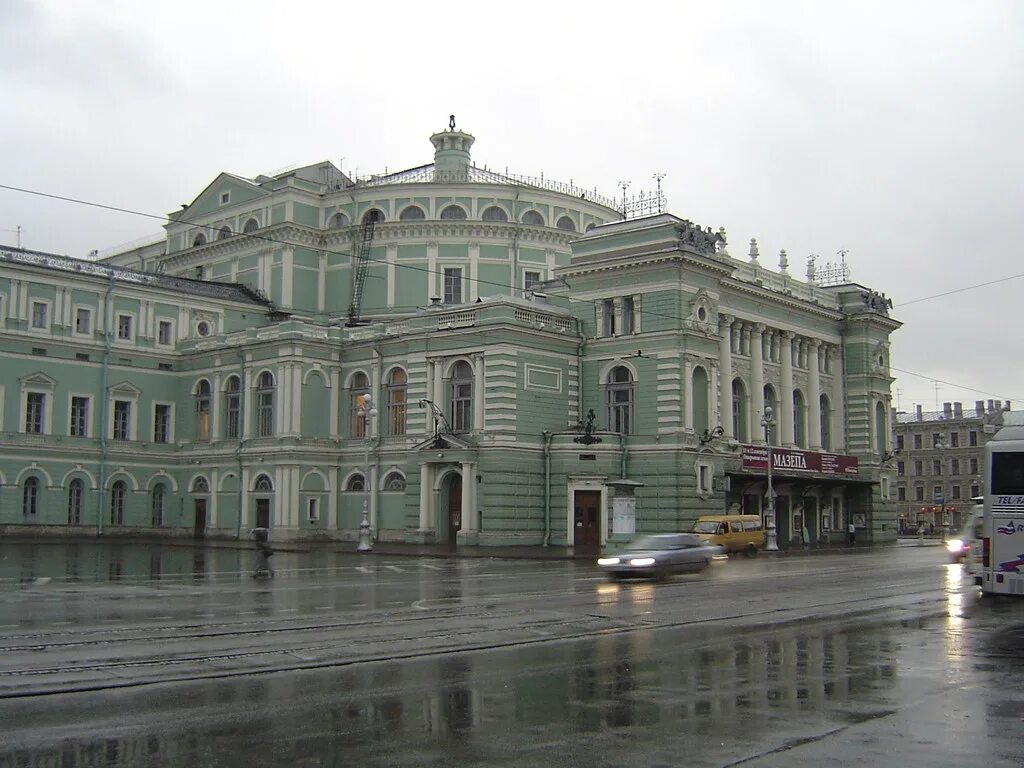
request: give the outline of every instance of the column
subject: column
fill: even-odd
[[[764,436],[760,424],[764,409],[764,380],[763,349],[765,325],[758,322],[752,329],[753,339],[750,347],[751,353],[751,394],[750,425],[749,434],[752,442],[758,442]]]
[[[721,424],[721,415],[718,408],[715,404],[715,400],[713,393],[719,391],[720,383],[722,378],[717,360],[709,361],[710,375],[707,403],[708,412],[707,417],[709,430]]]
[[[241,419],[242,437],[246,439],[251,438],[253,434],[252,422],[253,418],[251,411],[251,405],[253,401],[253,394],[256,383],[254,379],[254,373],[252,369],[246,369],[244,372],[243,384],[240,388],[240,413]]]
[[[484,381],[484,358],[482,353],[473,355],[474,378],[473,409],[473,432],[480,432],[484,430],[484,398],[485,394]]]
[[[430,504],[431,498],[430,479],[430,466],[425,463],[421,465],[420,478],[420,498],[419,521],[419,529],[424,530],[430,528]]]
[[[470,462],[461,462],[462,484],[461,490],[462,524],[462,530],[467,531],[476,531],[475,514],[475,510],[473,509],[475,484],[474,463]]]
[[[329,396],[329,438],[334,439],[339,438],[338,425],[339,420],[340,374],[340,370],[332,367],[329,378],[330,383]]]
[[[733,428],[732,413],[732,363],[731,359],[733,346],[732,335],[732,325],[734,318],[726,315],[720,315],[720,325],[719,354],[718,366],[720,370],[719,382],[719,420],[718,425],[722,427],[725,438],[735,437]],[[712,428],[716,425],[712,421],[708,423]]]
[[[693,362],[691,356],[685,356],[684,361],[683,397],[684,417],[684,428],[692,432],[693,428],[693,386],[692,382],[693,368]]]
[[[813,339],[809,341],[808,350],[808,444],[811,450],[821,450],[822,444],[820,398],[819,348],[820,340]]]
[[[783,446],[794,447],[793,379],[793,338],[791,332],[785,331],[780,333],[781,382],[779,395],[780,417],[778,421],[780,432],[780,444]]]
[[[213,377],[210,408],[210,439],[215,441],[221,439],[222,435],[221,420],[224,400],[222,390],[223,383],[221,372],[216,372]]]
[[[283,364],[278,366],[275,372],[274,413],[274,435],[280,435],[286,430],[285,405],[290,401],[291,393],[291,387],[288,375],[289,371],[287,366]]]

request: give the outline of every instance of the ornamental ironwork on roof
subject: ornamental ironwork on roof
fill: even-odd
[[[0,247],[0,259],[7,262],[26,265],[64,272],[80,274],[121,283],[126,283],[154,287],[195,296],[272,306],[270,302],[258,292],[242,284],[203,281],[149,272],[48,253],[8,247]]]

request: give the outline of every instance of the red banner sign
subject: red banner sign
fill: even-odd
[[[772,446],[772,470],[781,474],[814,474],[837,475],[858,475],[858,459],[851,456],[827,453],[821,453],[776,447]],[[742,445],[742,461],[743,469],[767,471],[768,446]]]

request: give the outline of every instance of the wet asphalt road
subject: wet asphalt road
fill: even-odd
[[[277,578],[263,583],[250,578],[252,553],[232,549],[58,544],[0,544],[0,765],[221,766],[451,766],[786,765],[1020,765],[1024,760],[1024,601],[980,599],[937,547],[905,547],[818,556],[730,561],[703,575],[678,577],[664,584],[608,582],[586,562],[360,556],[328,550],[274,556]]]

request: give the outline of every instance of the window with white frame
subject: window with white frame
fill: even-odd
[[[23,486],[23,492],[22,511],[23,515],[28,516],[35,515],[39,510],[39,494],[40,484],[38,479],[34,475],[25,479]]]
[[[157,340],[158,344],[167,346],[172,344],[173,338],[173,326],[171,321],[167,320],[160,320],[158,323],[158,335]]]
[[[468,432],[472,430],[473,424],[472,418],[473,404],[473,372],[468,362],[460,360],[452,369],[449,391],[450,413],[450,422],[454,432]]]
[[[632,433],[634,390],[634,384],[631,371],[624,366],[617,366],[610,371],[606,380],[606,391],[607,423],[609,431],[627,435]]]
[[[387,434],[393,436],[404,435],[406,431],[407,403],[407,394],[408,378],[406,372],[400,368],[395,368],[388,374],[387,387]]]
[[[365,477],[360,473],[355,473],[348,478],[345,490],[350,492],[355,491],[365,491]]]
[[[367,437],[368,431],[369,409],[365,408],[365,399],[369,391],[369,380],[366,374],[360,371],[353,374],[349,389],[349,401],[350,423],[349,434],[355,438]]]
[[[172,438],[172,406],[168,404],[162,404],[158,403],[154,405],[154,416],[153,439],[154,443],[169,443]]]
[[[211,439],[210,427],[211,417],[212,389],[208,379],[201,379],[197,385],[194,398],[195,402],[195,440],[200,441],[207,441]]]
[[[110,524],[119,526],[124,524],[124,517],[127,493],[127,487],[124,481],[119,480],[114,483],[111,489]]]
[[[406,479],[400,472],[394,471],[386,476],[382,487],[383,491],[389,491],[393,492],[406,490]]]
[[[80,479],[76,478],[69,483],[68,494],[67,521],[69,525],[80,525],[81,523],[84,494],[84,482]]]
[[[614,300],[610,299],[602,300],[601,306],[602,312],[602,322],[601,335],[606,337],[616,335],[616,317]]]
[[[622,308],[621,335],[627,335],[634,333],[636,330],[635,299],[631,296],[622,297]]]
[[[130,440],[131,430],[131,420],[132,402],[127,400],[114,400],[112,439],[124,441]]]
[[[118,314],[117,337],[120,340],[131,340],[133,331],[133,317],[128,314]]]
[[[463,299],[462,284],[462,269],[457,267],[446,267],[443,271],[443,291],[444,303],[449,304],[457,304],[462,303]]]
[[[166,496],[165,484],[161,483],[157,483],[152,489],[151,500],[151,523],[153,527],[161,527],[164,523]]]
[[[310,523],[318,521],[320,517],[319,508],[319,498],[309,498],[307,501],[307,519]]]
[[[275,385],[273,375],[269,372],[263,372],[258,379],[256,391],[256,433],[258,437],[265,437],[274,435],[274,403]]]
[[[224,438],[229,439],[237,439],[240,434],[240,396],[241,392],[239,376],[230,376],[226,383],[224,394],[225,417],[224,422]]]
[[[713,465],[699,460],[695,465],[697,492],[700,495],[710,495],[713,491]]]
[[[26,393],[25,427],[24,432],[32,434],[42,434],[45,430],[46,404],[47,396],[45,393],[31,391]]]
[[[33,329],[44,330],[49,327],[49,303],[44,301],[33,301],[31,307],[31,326]]]
[[[89,415],[89,410],[90,398],[86,396],[72,396],[70,404],[70,414],[69,435],[73,437],[88,437]]]
[[[75,311],[75,326],[74,330],[76,334],[83,335],[91,334],[92,330],[92,311],[90,308],[78,307]]]
[[[457,205],[449,205],[442,210],[439,218],[443,220],[466,220],[467,216],[465,210],[461,207]]]
[[[539,271],[529,270],[524,271],[523,286],[524,290],[527,291],[531,290],[535,285],[541,281],[541,274]]]

